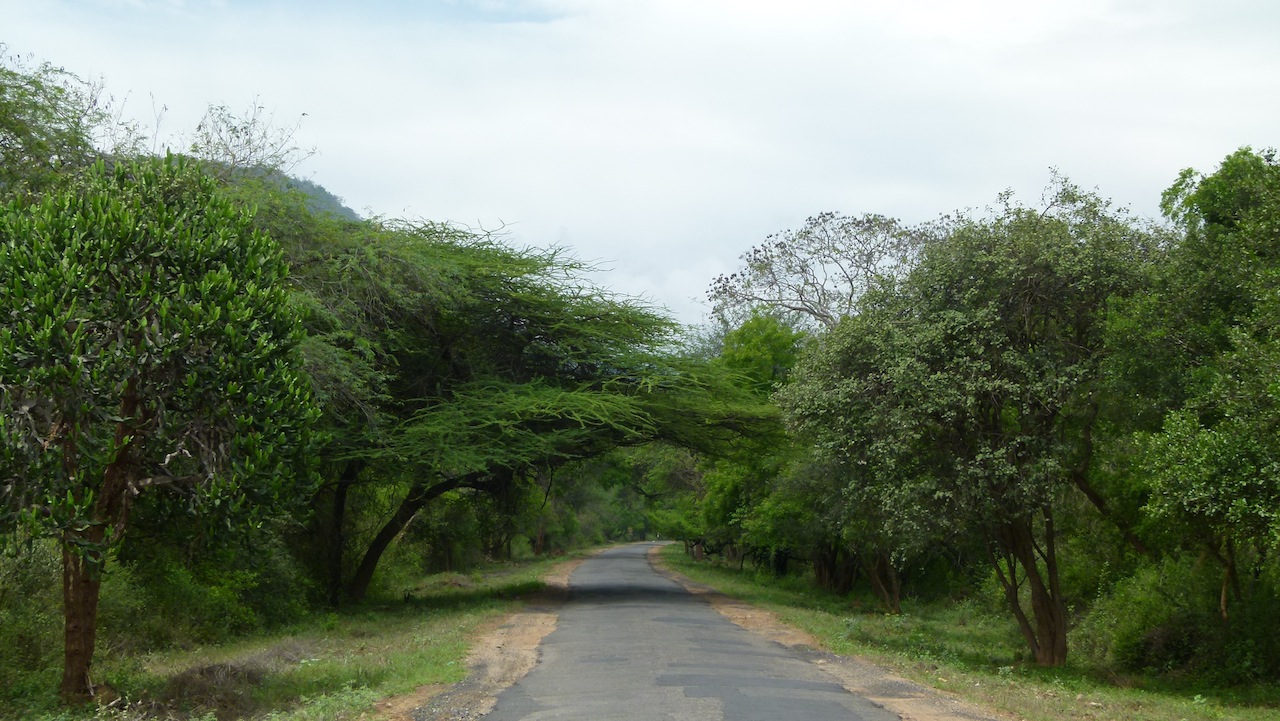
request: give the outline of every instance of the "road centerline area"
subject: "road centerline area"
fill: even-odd
[[[897,721],[899,716],[847,691],[814,665],[788,649],[737,626],[717,613],[708,603],[653,570],[646,556],[655,543],[644,543],[611,549],[584,562],[571,576],[569,597],[561,610],[556,630],[544,639],[538,665],[520,682],[502,692],[487,721],[585,720],[659,720],[682,719],[740,721],[802,719],[809,721]]]

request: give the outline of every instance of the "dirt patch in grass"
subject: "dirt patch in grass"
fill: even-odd
[[[427,704],[433,698],[450,688],[448,684],[433,684],[419,687],[412,693],[393,697],[380,701],[376,705],[377,710],[374,718],[383,721],[412,721],[414,711]]]
[[[540,642],[555,629],[560,607],[568,597],[570,574],[586,559],[576,559],[559,564],[542,579],[546,587],[526,598],[525,610],[489,623],[480,629],[480,635],[469,654],[467,661],[470,672],[466,681],[452,686],[424,687],[411,695],[392,698],[380,703],[378,719],[382,721],[467,721],[480,718],[494,707],[498,693],[525,676],[538,662]]]
[[[311,650],[305,645],[295,641],[285,641],[243,658],[224,662],[206,664],[188,668],[170,677],[155,702],[135,704],[138,708],[150,706],[154,713],[161,709],[184,708],[198,708],[212,711],[216,718],[238,718],[253,712],[257,707],[252,694],[270,676],[297,665],[310,654]]]
[[[896,676],[884,669],[860,659],[828,653],[814,636],[781,621],[774,613],[754,607],[723,594],[708,586],[694,582],[674,571],[664,563],[658,554],[660,547],[649,551],[649,563],[660,573],[682,585],[685,589],[707,601],[718,612],[734,623],[754,633],[794,650],[832,676],[847,690],[880,705],[908,721],[1004,721],[1012,717],[979,708],[938,691]]]

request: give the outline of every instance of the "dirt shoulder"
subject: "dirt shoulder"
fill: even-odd
[[[820,642],[810,634],[782,622],[771,612],[754,607],[727,596],[678,574],[663,563],[656,548],[649,552],[649,561],[653,568],[711,604],[715,610],[737,625],[798,652],[837,680],[844,688],[879,705],[909,721],[1007,721],[1010,717],[979,708],[943,693],[896,676],[874,664],[852,657],[835,655],[824,650]]]
[[[525,610],[499,618],[483,627],[467,658],[469,674],[465,680],[451,686],[424,686],[412,694],[391,698],[379,703],[376,721],[469,721],[479,718],[492,710],[499,692],[515,683],[530,671],[538,661],[538,648],[542,640],[555,629],[560,607],[568,597],[569,576],[586,559],[574,559],[558,565],[542,579],[546,585],[542,591],[527,599]]]

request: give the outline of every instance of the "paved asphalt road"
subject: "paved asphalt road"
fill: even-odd
[[[749,632],[723,618],[706,603],[650,568],[646,554],[654,544],[644,543],[613,549],[585,561],[571,576],[569,599],[562,608],[557,628],[542,642],[540,663],[521,681],[502,692],[486,721],[582,720],[587,721],[707,720],[744,721],[896,721],[900,717],[851,694],[816,667],[784,647]]]

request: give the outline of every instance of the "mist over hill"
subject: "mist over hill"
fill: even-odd
[[[310,180],[287,176],[282,177],[282,186],[300,191],[306,196],[308,209],[318,214],[327,214],[342,219],[353,221],[358,221],[362,219],[358,213],[344,204],[343,199],[335,195],[318,183]]]

